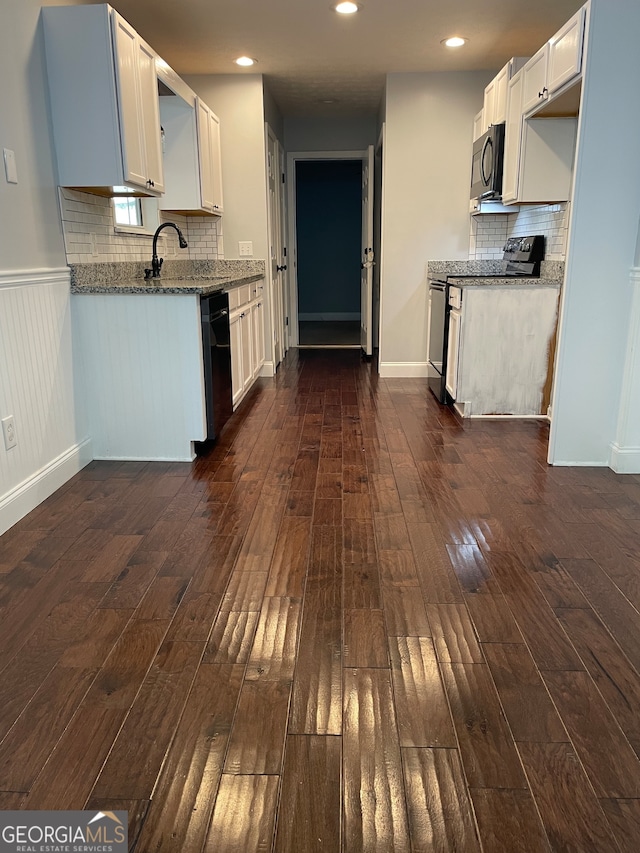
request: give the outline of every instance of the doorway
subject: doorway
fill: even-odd
[[[299,341],[300,347],[360,347],[360,289],[362,160],[301,160],[296,163],[296,244]]]
[[[368,179],[373,170],[373,145],[364,151],[290,152],[287,156],[287,181],[290,251],[287,298],[290,346],[361,348],[367,357],[371,352],[371,329],[373,239],[370,235],[373,203],[372,181]]]

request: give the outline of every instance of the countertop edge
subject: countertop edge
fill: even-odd
[[[142,280],[76,285],[71,285],[70,292],[77,295],[95,294],[150,295],[205,295],[228,290],[263,279],[264,273],[259,273],[238,277],[217,277],[213,279],[166,279],[160,282],[146,283]]]
[[[470,278],[451,276],[447,276],[447,283],[461,288],[468,287],[494,287],[498,288],[513,287],[553,287],[560,288],[562,285],[562,281],[553,279],[542,278],[512,277],[499,278],[478,276],[477,278]]]

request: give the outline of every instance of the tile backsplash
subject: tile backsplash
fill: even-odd
[[[565,260],[566,240],[569,212],[569,202],[557,204],[531,207],[523,207],[511,214],[498,214],[480,215],[471,217],[471,225],[469,258],[478,260],[483,259],[496,259],[502,257],[504,243],[508,237],[541,234],[546,236],[546,248],[545,259],[550,260]]]
[[[61,187],[59,193],[61,215],[67,262],[71,264],[131,261],[149,261],[151,253],[151,236],[131,233],[115,229],[110,199]],[[173,221],[182,231],[188,243],[188,250],[179,250],[175,233],[163,231],[157,244],[165,259],[211,260],[223,258],[222,220],[214,217],[186,216],[169,212],[159,211],[160,222]]]

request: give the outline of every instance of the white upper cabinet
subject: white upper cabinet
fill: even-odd
[[[548,99],[547,72],[549,53],[549,46],[547,42],[529,61],[524,67],[523,72],[522,112],[526,114]]]
[[[473,129],[473,143],[484,133],[484,111],[480,110],[474,118]]]
[[[527,61],[529,57],[514,57],[507,62],[485,89],[482,116],[483,133],[492,125],[499,124],[506,121],[507,107],[507,91],[509,81]]]
[[[107,194],[113,186],[128,186],[139,194],[158,196],[163,192],[164,183],[156,72],[156,54],[108,4],[87,6],[43,7],[42,12],[52,116],[59,184]]]
[[[573,118],[525,118],[522,108],[526,67],[513,77],[509,84],[503,176],[503,204],[564,202],[570,198],[572,173],[578,122]]]
[[[204,209],[219,215],[223,214],[221,156],[220,145],[220,123],[218,118],[202,100],[198,99],[197,106],[198,137],[199,143],[202,204]]]
[[[160,199],[160,209],[195,215],[209,214],[222,215],[222,205],[219,119],[170,68],[164,67],[157,72],[160,83],[160,118],[164,134],[165,195]]]
[[[528,62],[524,68],[523,97],[522,111],[526,115],[532,115],[579,77],[582,71],[582,57],[586,10],[583,6]]]
[[[563,26],[549,42],[549,54],[547,86],[551,97],[566,84],[581,73],[582,67],[583,43],[586,11],[583,7]]]
[[[149,188],[159,195],[163,190],[163,171],[156,66],[157,56],[135,31],[117,12],[113,11],[112,18],[114,33],[119,112],[121,127],[125,182]]]
[[[505,142],[503,168],[503,176],[502,199],[505,204],[514,203],[518,196],[518,184],[522,118],[523,73],[521,69],[509,82],[507,100],[507,114],[505,130]]]

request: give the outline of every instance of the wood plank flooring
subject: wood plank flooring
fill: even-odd
[[[261,380],[210,451],[192,464],[93,463],[0,539],[0,809],[127,809],[130,817],[130,848],[138,853],[339,853],[463,852],[468,853],[623,853],[640,848],[640,476],[617,476],[607,469],[550,468],[545,462],[549,429],[539,422],[460,422],[430,395],[423,380],[381,380],[355,351],[293,350],[273,380]]]

